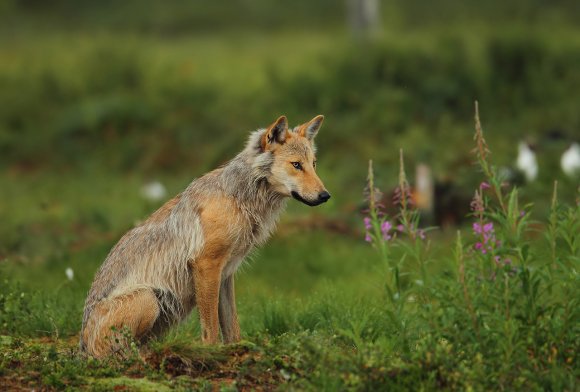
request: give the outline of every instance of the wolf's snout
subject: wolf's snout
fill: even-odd
[[[323,203],[327,201],[331,198],[331,196],[327,191],[323,191],[318,195],[318,199],[320,203]]]

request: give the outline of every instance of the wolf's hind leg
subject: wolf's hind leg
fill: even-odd
[[[139,340],[147,336],[153,327],[160,313],[160,307],[156,296],[152,289],[142,288],[103,301],[95,307],[85,327],[83,334],[87,352],[96,357],[102,357],[125,347],[128,343],[123,335],[123,329],[127,329],[131,337]]]
[[[240,341],[240,330],[236,308],[234,284],[234,276],[232,275],[222,281],[219,296],[219,320],[224,343],[234,343]]]

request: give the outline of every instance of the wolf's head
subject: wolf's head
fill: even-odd
[[[315,149],[313,141],[323,121],[324,117],[320,114],[308,122],[290,130],[285,116],[280,117],[271,126],[255,135],[260,140],[255,140],[258,154],[253,166],[262,173],[272,190],[281,195],[294,198],[310,206],[315,206],[327,201],[331,197],[324,185],[316,173],[316,166]]]

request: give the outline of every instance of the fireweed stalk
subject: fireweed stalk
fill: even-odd
[[[397,297],[400,292],[399,273],[396,265],[393,265],[390,256],[390,249],[388,242],[393,238],[394,234],[391,234],[392,225],[388,219],[381,201],[382,197],[382,192],[374,185],[374,173],[372,160],[369,160],[367,183],[364,194],[369,207],[363,220],[365,228],[365,240],[377,248],[383,260],[387,265],[389,270],[393,272],[393,279],[389,279],[386,283],[386,287],[391,299]]]
[[[418,215],[412,213],[410,207],[413,203],[410,187],[407,180],[404,166],[403,151],[404,150],[400,149],[399,166],[399,182],[394,194],[393,203],[399,207],[399,215],[400,229],[398,230],[408,233],[412,240],[415,240],[417,236],[417,231]]]
[[[420,278],[415,280],[418,286],[423,286],[427,278],[425,254],[430,245],[430,241],[424,241],[426,238],[425,229],[419,229],[419,213],[413,206],[410,187],[407,180],[404,165],[403,152],[401,149],[400,158],[399,183],[394,193],[393,204],[398,207],[399,212],[395,218],[391,221],[386,213],[381,202],[382,194],[374,184],[374,173],[371,160],[369,163],[369,168],[367,184],[365,191],[365,198],[369,206],[368,212],[363,221],[365,228],[365,240],[378,249],[390,272],[387,282],[387,289],[391,298],[396,299],[402,298],[401,275],[401,270],[407,258],[417,261],[420,271]],[[401,257],[396,261],[391,255],[391,248],[399,246],[404,250]],[[408,236],[408,240],[403,240],[403,235]]]
[[[503,285],[502,291],[504,316],[506,320],[510,320],[512,312],[510,299],[514,284],[513,279],[517,276],[521,281],[523,288],[530,288],[531,278],[529,267],[529,243],[524,234],[528,227],[530,204],[520,209],[518,201],[518,191],[515,187],[505,196],[502,192],[502,180],[498,177],[496,168],[489,162],[489,152],[483,133],[479,116],[478,103],[475,101],[475,137],[476,147],[474,151],[479,165],[485,176],[485,181],[481,183],[471,204],[472,214],[475,219],[472,227],[476,240],[472,249],[475,259],[480,260],[480,278]],[[485,195],[485,190],[491,190],[500,207],[492,207]],[[534,300],[532,290],[524,290],[524,294],[531,305]],[[512,266],[512,257],[518,261],[518,267]],[[511,328],[512,324],[506,322],[506,328]],[[505,334],[509,335],[514,331],[506,330]]]
[[[473,233],[476,238],[476,242],[473,246],[474,251],[482,255],[492,255],[494,261],[499,262],[499,256],[495,255],[496,249],[501,246],[501,242],[496,237],[495,230],[493,222],[489,221],[486,216],[487,200],[483,196],[485,189],[489,189],[489,185],[485,182],[481,182],[479,189],[475,191],[474,197],[471,203],[471,210],[475,220],[472,226]]]
[[[430,241],[424,241],[426,238],[425,229],[419,229],[420,217],[419,211],[415,208],[411,193],[411,189],[407,180],[404,163],[403,149],[400,149],[399,164],[399,183],[395,193],[393,202],[400,209],[397,217],[399,223],[397,227],[398,231],[405,234],[409,237],[410,241],[399,241],[398,244],[405,250],[404,255],[408,255],[418,264],[421,279],[414,280],[419,286],[423,286],[427,280],[426,265],[426,254],[430,246]]]
[[[550,253],[552,269],[551,270],[557,267],[557,259],[556,255],[557,245],[556,243],[558,226],[558,207],[557,198],[558,182],[554,181],[553,193],[552,195],[550,213],[549,219],[549,223],[547,227],[546,235],[550,248]]]
[[[488,181],[486,184],[493,190],[502,210],[506,212],[501,187],[501,183],[498,179],[497,173],[494,167],[489,164],[488,157],[491,153],[483,136],[483,132],[480,120],[478,102],[475,100],[475,129],[474,140],[477,146],[472,150],[476,155],[479,165]]]
[[[518,192],[515,187],[505,196],[502,191],[502,181],[497,174],[497,170],[489,161],[490,152],[484,137],[479,115],[478,104],[476,100],[475,105],[475,139],[476,147],[473,151],[476,156],[478,164],[486,177],[475,192],[471,205],[472,216],[476,219],[471,228],[476,238],[473,250],[483,260],[487,261],[487,266],[481,266],[482,270],[487,269],[490,277],[495,278],[498,269],[514,272],[510,255],[518,256],[518,260],[525,261],[526,256],[521,252],[526,248],[521,245],[526,243],[524,235],[529,217],[528,211],[531,206],[527,205],[521,210],[518,203]],[[485,196],[488,191],[492,193],[499,204],[499,208],[492,208],[489,199]]]

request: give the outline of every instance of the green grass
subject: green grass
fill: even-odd
[[[135,344],[123,357],[97,361],[80,357],[76,344],[84,297],[95,269],[123,231],[154,208],[135,195],[141,182],[135,178],[93,177],[71,181],[69,189],[58,192],[46,181],[34,197],[15,197],[28,192],[16,192],[6,201],[26,208],[14,209],[13,219],[20,222],[21,242],[7,243],[0,295],[0,326],[1,336],[0,379],[9,386],[107,390],[119,384],[131,390],[199,389],[220,387],[234,389],[270,388],[318,390],[430,389],[538,389],[573,390],[577,388],[578,285],[577,266],[580,259],[580,208],[553,204],[548,222],[532,224],[530,207],[517,207],[515,191],[502,196],[505,208],[498,205],[491,193],[484,196],[484,220],[494,222],[499,242],[493,254],[483,255],[473,249],[478,237],[465,229],[454,245],[449,233],[432,231],[426,240],[406,238],[402,233],[394,242],[374,238],[372,247],[361,237],[308,229],[303,218],[314,210],[293,206],[281,224],[281,232],[260,251],[239,275],[237,290],[240,318],[245,341],[235,346],[202,347],[199,342],[200,328],[195,314],[161,338],[139,349]],[[80,233],[81,245],[62,236],[71,229]],[[67,281],[63,270],[70,265],[75,271],[74,281]],[[171,190],[184,187],[181,178],[168,181]],[[90,183],[92,192],[78,196]],[[493,173],[488,181],[499,187]],[[13,188],[33,186],[21,182]],[[527,212],[522,219],[519,208]],[[547,238],[536,232],[539,227]]]

